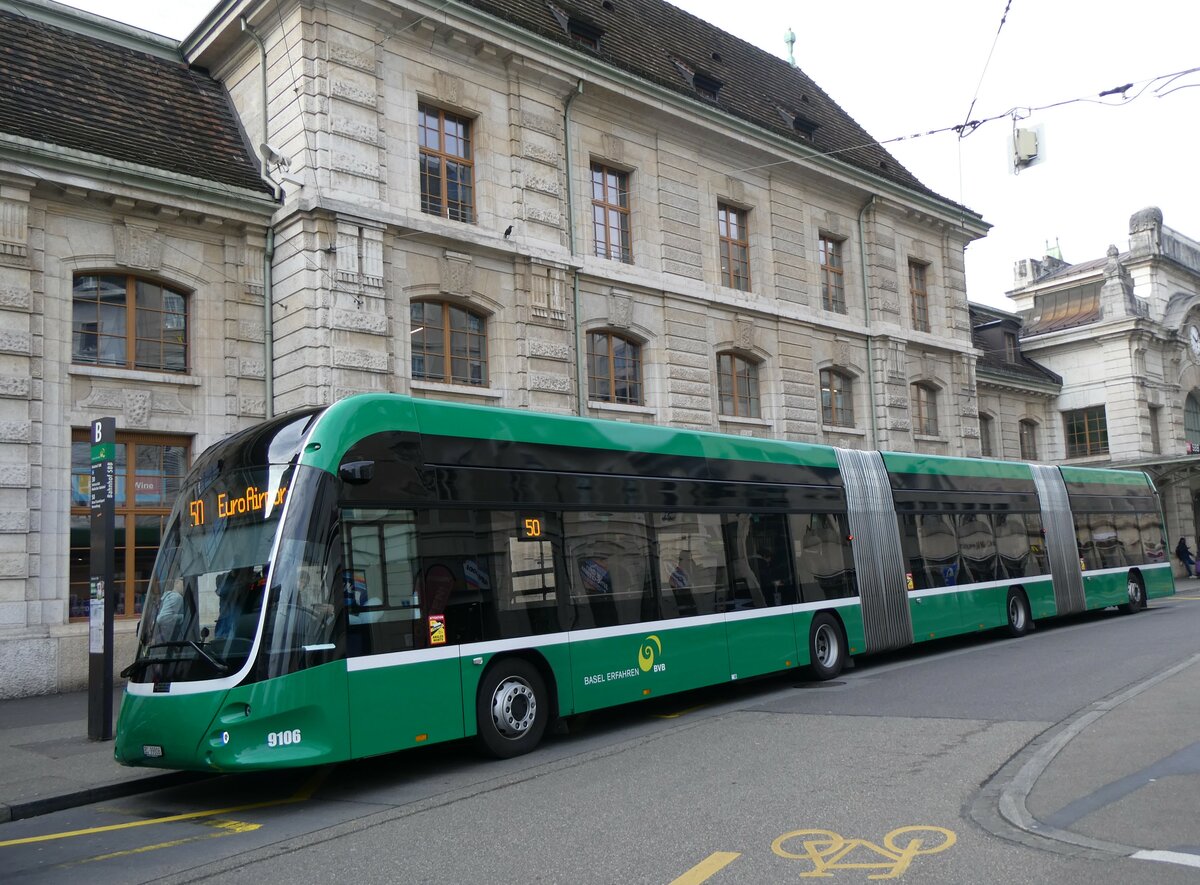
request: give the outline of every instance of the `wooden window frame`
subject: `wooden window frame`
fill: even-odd
[[[981,457],[988,458],[995,458],[994,436],[995,420],[991,415],[981,413],[978,417],[979,422],[981,449]]]
[[[590,400],[626,405],[643,405],[644,385],[642,373],[642,345],[634,339],[610,331],[596,330],[587,332],[588,396]],[[614,345],[616,341],[622,342],[632,350],[632,384],[636,389],[636,396],[618,396],[617,389],[618,382],[617,359]],[[606,375],[597,374],[594,370],[597,360],[604,360]],[[596,347],[603,343],[603,350]]]
[[[457,385],[472,388],[486,388],[489,384],[488,345],[488,319],[486,315],[450,301],[435,299],[411,301],[409,317],[412,324],[412,309],[419,306],[424,310],[431,306],[440,307],[440,326],[432,327],[441,331],[442,352],[432,351],[424,344],[423,336],[420,349],[414,336],[429,329],[427,325],[410,328],[410,370],[413,380]],[[471,364],[477,362],[470,355],[455,357],[452,345],[454,334],[465,334],[468,341],[477,340],[481,343],[479,363],[481,370],[481,381],[472,381],[470,375]],[[468,321],[473,318],[479,321],[482,327],[481,331],[475,332],[469,329],[455,329],[452,322],[454,310],[463,313]],[[430,357],[442,359],[443,371],[438,375],[431,375],[426,368],[418,373],[416,362],[419,355],[424,357],[427,366]],[[454,363],[456,359],[466,362],[467,375],[460,378],[454,375]]]
[[[721,285],[741,291],[751,291],[750,261],[749,252],[748,211],[725,203],[718,203],[718,225]]]
[[[913,432],[920,435],[935,437],[939,435],[938,405],[938,390],[930,384],[919,382],[912,385],[913,419]]]
[[[844,372],[833,368],[826,368],[819,371],[819,382],[821,398],[821,416],[823,425],[834,427],[855,427],[853,394],[854,378]],[[840,397],[847,405],[839,409],[837,402]]]
[[[633,263],[630,199],[630,173],[595,161],[591,165],[592,201],[592,217],[596,256],[629,264]],[[615,230],[621,242],[614,243],[611,238]],[[616,180],[615,193],[613,185],[609,181],[610,177]],[[615,195],[615,203],[608,198]],[[602,193],[597,197],[597,187]]]
[[[1109,446],[1106,411],[1105,406],[1099,405],[1063,412],[1064,430],[1064,438],[1067,458],[1079,458],[1109,455]]]
[[[843,248],[846,240],[819,233],[818,246],[818,256],[821,275],[821,296],[824,309],[841,314],[847,314],[845,295],[844,263]],[[830,262],[831,257],[834,261]]]
[[[928,263],[910,259],[908,263],[909,267],[909,281],[913,328],[917,331],[926,332],[931,332],[929,305],[928,278]]]
[[[118,524],[123,525],[124,541],[123,559],[115,562],[114,567],[117,583],[117,604],[114,608],[114,616],[123,620],[137,619],[141,614],[137,607],[137,551],[142,548],[137,547],[137,518],[158,517],[164,530],[175,501],[166,494],[167,474],[152,474],[165,484],[162,505],[138,505],[136,484],[139,477],[145,478],[147,474],[138,472],[135,445],[184,448],[184,463],[180,474],[174,474],[181,488],[191,464],[192,439],[186,436],[118,431],[116,443],[126,447],[125,477],[116,476],[124,485],[123,504],[119,493],[114,503],[114,513]],[[70,615],[72,595],[89,598],[88,584],[70,580],[73,569],[68,564],[68,618],[74,622],[87,621],[88,613]],[[79,505],[71,501],[69,508],[69,518],[91,518],[89,505]],[[90,428],[72,428],[71,443],[90,443]],[[69,547],[71,560],[78,556],[90,556],[90,539],[88,548]],[[81,475],[72,470],[72,477]],[[148,576],[144,582],[148,590]],[[123,606],[124,614],[117,614]]]
[[[141,371],[161,372],[179,375],[189,374],[191,361],[190,328],[191,299],[189,293],[156,279],[120,272],[83,271],[72,274],[72,331],[71,358],[72,364]],[[81,333],[76,327],[78,320],[75,313],[75,304],[94,304],[98,315],[103,302],[97,293],[96,299],[80,299],[75,294],[77,282],[82,277],[100,277],[122,278],[125,284],[125,298],[122,308],[125,312],[125,333],[120,339],[124,341],[126,358],[123,365],[101,361],[100,338],[119,338],[115,335],[101,335],[98,321],[96,332]],[[183,327],[179,334],[180,340],[167,340],[160,318],[160,338],[143,337],[138,334],[138,316],[148,314],[163,316],[182,316]],[[181,313],[137,305],[138,284],[154,286],[181,299],[184,307]],[[138,360],[138,341],[155,343],[159,344],[159,358],[156,364],[140,364]],[[95,335],[97,342],[95,359],[84,359],[78,351],[76,337],[80,334]],[[162,358],[162,347],[167,344],[183,348],[183,367],[179,368],[167,366]]]
[[[1027,461],[1038,461],[1037,433],[1038,423],[1028,419],[1021,419],[1018,429],[1019,433],[1020,455],[1021,459]]]
[[[761,418],[761,402],[759,372],[759,362],[737,353],[726,351],[718,354],[718,410],[721,417],[748,418],[757,419]],[[747,394],[742,395],[740,381],[744,381]],[[725,410],[726,400],[731,404],[732,411]]]
[[[418,106],[419,183],[421,212],[465,223],[474,223],[476,219],[475,201],[476,193],[474,169],[472,129],[474,120],[465,116],[446,111],[421,101]],[[460,195],[464,187],[470,199],[450,201],[450,176],[446,173],[451,164],[465,171],[466,182],[459,178]],[[447,147],[447,122],[460,126],[462,130],[460,141],[464,148],[457,152]],[[424,168],[426,158],[436,159],[440,166],[437,193],[427,184],[431,177]],[[424,132],[437,132],[437,147],[425,144]],[[427,124],[430,120],[436,120],[436,129]]]
[[[1019,358],[1018,337],[1016,333],[1005,331],[1003,334],[1003,339],[1005,355],[1005,360],[1010,364],[1015,364],[1019,362]]]

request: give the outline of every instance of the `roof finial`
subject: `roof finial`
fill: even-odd
[[[785,36],[785,42],[788,46],[788,58],[789,64],[793,67],[797,66],[793,54],[793,50],[796,39],[795,35],[790,26],[787,33]]]

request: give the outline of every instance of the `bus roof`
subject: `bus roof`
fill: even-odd
[[[373,434],[389,431],[417,432],[426,440],[432,437],[467,438],[607,450],[830,468],[837,469],[835,449],[824,446],[600,419],[413,398],[392,394],[363,394],[346,398],[328,407],[321,416],[305,448],[301,462],[335,474],[342,459],[356,442]]]

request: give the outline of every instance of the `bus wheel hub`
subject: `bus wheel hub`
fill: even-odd
[[[536,698],[530,686],[522,679],[511,677],[500,684],[493,694],[491,708],[493,721],[499,733],[505,737],[516,738],[524,734],[534,723],[536,712]]]

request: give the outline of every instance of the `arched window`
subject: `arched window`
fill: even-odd
[[[598,401],[635,405],[642,405],[641,349],[638,343],[617,334],[606,332],[589,332],[587,337],[588,359],[588,398]]]
[[[761,418],[759,386],[758,364],[744,357],[731,353],[720,353],[718,357],[719,414],[726,416],[756,418]]]
[[[1031,420],[1026,419],[1019,422],[1019,430],[1020,456],[1022,460],[1033,461],[1038,460],[1037,429],[1037,423]]]
[[[994,420],[990,415],[982,414],[979,415],[979,423],[981,450],[981,456],[990,458],[995,456],[994,437]]]
[[[937,390],[933,386],[923,383],[912,384],[913,431],[917,434],[932,436],[937,436],[939,432],[937,401]]]
[[[822,369],[819,374],[821,393],[821,405],[822,423],[828,426],[853,427],[855,423],[853,404],[853,379],[845,373],[832,369]]]
[[[1184,418],[1185,440],[1192,445],[1192,451],[1200,451],[1200,401],[1192,392],[1186,396]]]
[[[76,274],[74,278],[72,314],[72,361],[78,364],[185,373],[188,369],[188,306],[185,294],[155,281],[124,274]]]
[[[488,383],[486,318],[482,315],[450,303],[437,301],[412,302],[410,309],[411,366],[413,379],[484,387]]]

